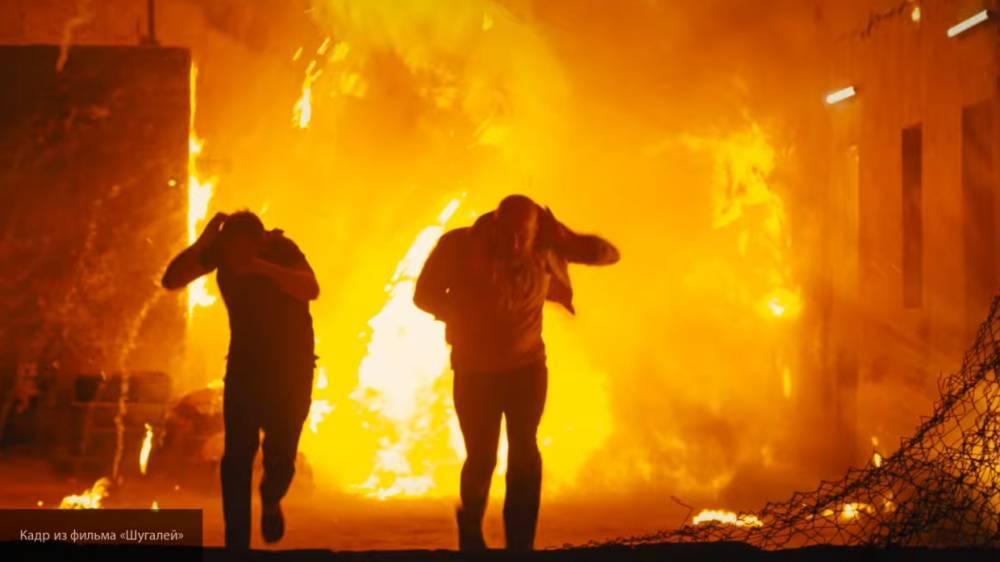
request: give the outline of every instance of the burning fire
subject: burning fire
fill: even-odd
[[[386,290],[390,297],[382,309],[368,322],[372,330],[367,353],[359,368],[359,384],[351,396],[372,414],[382,430],[373,473],[358,487],[369,496],[381,499],[399,495],[413,496],[425,494],[435,487],[434,471],[444,459],[415,454],[419,449],[441,440],[443,435],[452,449],[451,460],[455,461],[464,450],[455,422],[444,433],[438,424],[455,419],[434,415],[443,413],[431,406],[443,399],[439,381],[448,372],[449,350],[444,338],[444,326],[434,320],[432,316],[416,308],[412,302],[416,279],[423,265],[462,200],[455,198],[450,201],[439,215],[437,223],[426,228],[420,233],[398,266]]]
[[[146,475],[148,462],[152,447],[153,430],[149,423],[145,424],[145,436],[140,451],[139,460],[140,472],[142,475]]]
[[[735,248],[738,255],[756,274],[741,276],[737,283],[740,288],[739,296],[764,319],[788,322],[799,317],[804,306],[800,288],[794,283],[788,257],[790,245],[784,201],[772,185],[771,177],[776,166],[778,153],[759,124],[751,121],[746,128],[715,136],[684,136],[681,142],[690,149],[710,155],[713,161],[713,228],[731,230],[735,237]],[[789,400],[792,396],[794,379],[788,356],[788,337],[776,331],[771,339],[782,396]],[[782,325],[774,325],[774,330],[781,330]]]
[[[824,509],[820,514],[824,517],[831,518],[836,517],[845,522],[849,522],[859,519],[863,514],[870,515],[874,515],[876,511],[875,507],[867,503],[861,502],[848,502],[841,505],[839,509],[831,508]],[[886,497],[883,502],[883,510],[887,512],[892,511],[895,507],[894,503]]]
[[[780,196],[770,185],[770,177],[775,168],[777,155],[767,136],[757,123],[751,122],[747,129],[716,137],[685,136],[682,140],[689,149],[711,154],[714,160],[713,178],[714,228],[719,229],[729,227],[740,228],[737,244],[738,253],[745,258],[760,262],[766,272],[762,283],[766,288],[758,301],[761,314],[766,316],[795,318],[802,309],[800,291],[792,286],[786,260],[786,255],[789,242],[786,226],[787,221],[784,204]]]
[[[337,459],[336,477],[346,486],[376,498],[450,493],[455,489],[463,448],[449,397],[448,352],[441,325],[412,305],[413,283],[423,263],[460,203],[452,200],[438,221],[419,233],[389,281],[384,302],[358,304],[357,324],[370,316],[366,356],[358,368],[358,380],[347,402],[318,392],[309,410],[309,434],[319,434],[337,420],[336,431],[357,432],[349,457]],[[533,111],[547,114],[548,104],[525,106],[520,97],[532,100],[560,81],[527,81],[550,69],[540,48],[535,66],[516,64],[508,73],[503,49],[495,49],[491,38],[502,34],[519,40],[534,37],[515,31],[505,11],[477,14],[488,53],[497,53],[499,64],[483,65],[471,58],[467,77],[463,64],[440,64],[435,55],[407,32],[408,20],[389,27],[392,41],[368,40],[364,25],[355,35],[347,24],[324,30],[338,39],[328,40],[313,53],[314,44],[290,53],[296,72],[287,97],[280,101],[279,123],[286,138],[318,143],[319,136],[295,131],[335,124],[329,101],[336,95],[363,95],[364,85],[359,68],[377,85],[379,68],[363,63],[373,45],[395,47],[412,72],[415,90],[450,120],[484,124],[475,132],[478,144],[492,147],[482,153],[503,163],[511,155],[532,154],[521,163],[530,172],[547,169],[546,157],[521,129],[537,129]],[[732,236],[732,250],[745,262],[731,268],[746,293],[739,296],[752,328],[774,326],[772,341],[761,345],[776,395],[791,398],[798,389],[792,353],[784,354],[780,348],[805,305],[791,270],[785,205],[770,181],[778,155],[759,126],[753,124],[710,137],[690,138],[690,146],[709,152],[715,173],[712,226]],[[576,490],[574,466],[583,466],[624,421],[603,412],[601,405],[616,394],[587,360],[587,341],[572,339],[574,327],[556,313],[546,317],[546,339],[552,358],[552,385],[567,385],[553,392],[538,439],[552,474],[546,473],[546,490],[560,479]],[[735,470],[728,466],[719,474],[694,473],[689,467],[704,465],[692,440],[664,428],[664,447],[677,452],[678,480],[716,489],[727,484]],[[203,146],[192,129],[189,236],[192,241],[207,214],[214,180],[200,181],[196,165]],[[316,333],[330,337],[320,355],[355,358],[349,339],[360,326],[344,328],[324,312],[316,315]],[[326,220],[327,216],[306,197],[292,198],[268,191],[279,219]],[[312,181],[327,178],[323,170],[302,173],[298,164],[287,171],[290,184],[312,185]],[[214,301],[201,280],[189,289],[189,311]],[[309,450],[310,462],[347,444],[331,446],[326,438],[321,450]],[[398,253],[383,261],[374,244],[364,252],[382,265],[397,262]],[[627,344],[612,343],[607,357],[624,358]],[[318,365],[316,391],[327,388],[327,370]],[[263,198],[254,200],[254,189],[246,189],[245,205],[256,209]],[[360,130],[351,135],[365,148],[371,140]],[[711,397],[714,409],[725,408],[725,395]],[[341,179],[366,178],[365,171],[348,171]],[[464,64],[464,43],[450,55]],[[539,84],[519,93],[510,83]],[[665,366],[669,359],[649,358],[650,367]],[[316,273],[322,277],[333,270],[320,261]],[[386,16],[405,18],[406,7],[399,7]],[[591,374],[589,386],[579,385],[580,373]],[[476,185],[476,191],[494,189],[489,180]],[[365,107],[378,111],[378,94]],[[704,283],[715,298],[717,284]],[[331,361],[340,379],[343,366]],[[387,209],[382,217],[389,221],[395,211]],[[355,11],[339,14],[353,21]],[[302,239],[305,248],[317,240]],[[386,185],[384,197],[395,193]],[[216,315],[201,310],[203,318]]]
[[[315,87],[318,79],[323,75],[326,69],[332,78],[325,80],[327,90],[331,97],[338,95],[362,98],[366,95],[368,84],[357,70],[356,65],[348,64],[347,59],[351,45],[345,41],[334,42],[328,36],[317,49],[316,56],[309,61],[304,72],[300,95],[292,106],[292,125],[300,130],[309,128],[313,120]],[[302,58],[304,48],[299,46],[294,53],[291,60],[295,62]]]
[[[92,487],[77,495],[69,495],[63,498],[60,504],[60,509],[100,509],[103,500],[108,496],[108,489],[111,484],[109,479],[102,477],[96,481]]]
[[[301,96],[296,102],[293,108],[293,124],[301,129],[305,129],[309,127],[312,119],[312,90],[313,84],[322,73],[322,70],[316,69],[317,61],[314,59],[309,62],[305,72],[305,76],[303,80]]]
[[[879,440],[877,436],[871,436],[871,443],[873,448],[873,452],[871,460],[872,465],[877,468],[881,467],[884,459],[882,455],[878,450],[879,444]]]
[[[765,305],[770,313],[775,317],[796,317],[801,311],[802,306],[800,293],[784,288],[777,288],[769,296],[765,297]]]
[[[762,527],[763,523],[755,514],[749,514],[737,513],[730,511],[705,509],[692,518],[692,523],[695,525],[710,523],[716,523],[741,527]]]
[[[872,506],[866,503],[855,502],[851,502],[843,505],[840,515],[841,519],[847,521],[853,520],[859,517],[863,513],[870,515],[874,514],[875,510]]]
[[[328,399],[313,399],[311,403],[310,410],[308,415],[310,430],[314,433],[319,433],[319,425],[334,408]],[[315,385],[315,389],[320,391],[325,390],[328,386],[328,381],[325,367],[319,366]]]
[[[444,325],[416,307],[412,301],[416,280],[429,254],[462,205],[462,197],[449,200],[433,222],[417,232],[385,288],[385,299],[368,322],[369,329],[359,335],[366,340],[366,352],[357,368],[358,381],[345,391],[351,399],[342,407],[323,391],[329,386],[327,367],[318,366],[305,452],[318,467],[328,460],[334,465],[329,472],[345,489],[380,500],[397,497],[444,496],[456,493],[464,448],[451,397],[449,354]],[[573,377],[552,377],[550,388],[564,398],[549,405],[539,431],[539,447],[557,468],[546,481],[548,493],[574,488],[579,471],[610,435],[612,423],[605,384],[606,376],[591,365],[574,333],[575,320],[556,311],[547,318],[545,339],[552,354],[549,372],[572,373]],[[330,455],[328,439],[312,440],[313,434],[323,435],[324,422],[333,411],[338,417],[338,437],[357,448],[353,463],[345,463],[342,457]],[[501,433],[497,469],[491,493],[503,494],[506,456],[506,441]]]
[[[216,177],[203,178],[198,168],[198,161],[204,149],[204,142],[197,134],[195,129],[197,66],[192,64],[190,74],[190,115],[188,177],[188,205],[187,226],[188,244],[192,243],[197,239],[202,221],[206,218],[209,204],[217,181]],[[216,301],[216,297],[209,293],[207,286],[207,278],[203,276],[191,283],[188,288],[187,316],[190,321],[196,307],[212,306]]]

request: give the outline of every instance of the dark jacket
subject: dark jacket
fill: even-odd
[[[550,209],[539,207],[539,231],[536,246],[543,250],[551,250],[546,253],[549,269],[552,276],[546,300],[560,304],[571,313],[575,314],[575,308],[573,304],[573,288],[568,269],[569,262],[590,265],[609,265],[617,262],[620,256],[618,250],[609,242],[595,235],[582,235],[574,232],[555,218]],[[491,211],[478,218],[471,229],[488,228],[495,215],[495,211]]]
[[[536,244],[539,249],[546,252],[550,272],[552,277],[546,299],[564,306],[570,313],[575,313],[573,302],[573,290],[568,268],[568,263],[578,263],[590,265],[610,265],[621,259],[618,250],[609,242],[595,235],[578,234],[556,219],[549,209],[539,207],[539,232]],[[452,255],[453,240],[468,233],[491,227],[495,211],[480,216],[471,227],[455,229],[445,234],[434,249],[417,282],[414,300],[417,306],[443,320],[448,316],[445,312],[447,297],[439,281],[442,269],[452,267],[456,257]]]
[[[488,273],[495,218],[492,212],[481,217],[470,227],[451,230],[442,236],[425,263],[415,287],[414,304],[446,323],[446,339],[451,345],[452,366],[456,373],[501,372],[545,360],[545,346],[542,337],[542,307],[546,300],[559,303],[573,314],[573,292],[568,269],[569,262],[597,265],[611,264],[618,260],[618,252],[611,244],[596,236],[577,234],[555,219],[548,209],[539,208],[540,223],[534,251],[545,261],[545,285],[533,289],[528,284],[515,302],[501,304],[497,299],[503,299],[489,279]]]

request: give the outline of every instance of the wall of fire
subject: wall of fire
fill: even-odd
[[[871,1],[829,2],[829,91],[853,85],[857,96],[828,106],[830,185],[827,251],[840,266],[831,270],[831,283],[838,302],[858,305],[838,307],[830,330],[843,352],[844,364],[838,375],[839,407],[876,446],[890,451],[937,396],[936,376],[955,370],[997,288],[997,178],[998,122],[997,86],[998,26],[993,19],[949,37],[949,29],[985,9],[996,9],[996,2],[977,0]]]

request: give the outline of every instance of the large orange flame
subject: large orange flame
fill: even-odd
[[[208,208],[217,181],[216,177],[203,177],[198,168],[198,161],[204,149],[204,142],[197,134],[195,128],[196,100],[196,87],[198,72],[197,65],[192,64],[190,74],[190,117],[189,140],[187,237],[189,245],[197,239],[201,224],[207,216]],[[216,297],[209,292],[207,284],[207,277],[201,277],[190,284],[188,288],[187,313],[190,320],[196,307],[212,306],[216,301]]]
[[[439,216],[437,224],[429,226],[420,233],[398,266],[386,290],[389,297],[382,310],[369,321],[372,332],[367,355],[360,365],[358,386],[350,397],[363,405],[379,422],[384,431],[378,436],[379,446],[373,473],[358,487],[368,495],[380,499],[400,495],[412,496],[426,494],[435,487],[434,473],[440,463],[455,462],[463,451],[460,436],[454,423],[442,428],[436,424],[455,420],[453,415],[444,417],[433,407],[443,399],[439,380],[448,372],[449,350],[444,338],[444,326],[414,306],[412,300],[417,276],[448,222],[460,205],[460,197],[449,202]],[[444,458],[415,454],[442,439],[451,446],[452,452]]]

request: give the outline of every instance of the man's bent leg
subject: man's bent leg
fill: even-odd
[[[286,494],[293,478],[295,471],[295,461],[297,454],[297,449],[304,419],[290,419],[288,420],[276,420],[264,426],[264,437],[262,445],[263,455],[263,467],[264,471],[260,487],[261,501],[266,504],[279,502]]]
[[[543,413],[547,389],[547,367],[544,363],[510,373],[509,384],[505,390],[505,413],[507,422],[508,452],[508,465],[506,477],[507,488],[504,507],[504,521],[508,549],[522,551],[533,550],[539,508],[542,473],[542,461],[536,438],[537,430]]]
[[[284,536],[284,518],[280,508],[280,502],[286,494],[294,476],[298,445],[303,424],[308,415],[311,399],[311,377],[304,377],[293,386],[287,380],[285,392],[275,390],[271,397],[279,402],[269,405],[269,411],[264,415],[263,466],[263,475],[260,486],[260,492],[262,505],[261,524],[262,535],[267,543],[277,542]]]
[[[502,413],[493,384],[494,376],[489,374],[455,373],[454,402],[465,445],[467,456],[461,471],[461,506],[458,511],[459,545],[461,550],[476,550],[486,548],[482,534],[482,520],[486,508],[491,480],[496,464],[496,457]]]
[[[251,493],[253,464],[259,442],[259,428],[255,415],[255,406],[250,398],[244,383],[236,382],[227,376],[224,392],[224,404],[225,448],[221,463],[221,477],[226,548],[250,549]]]

